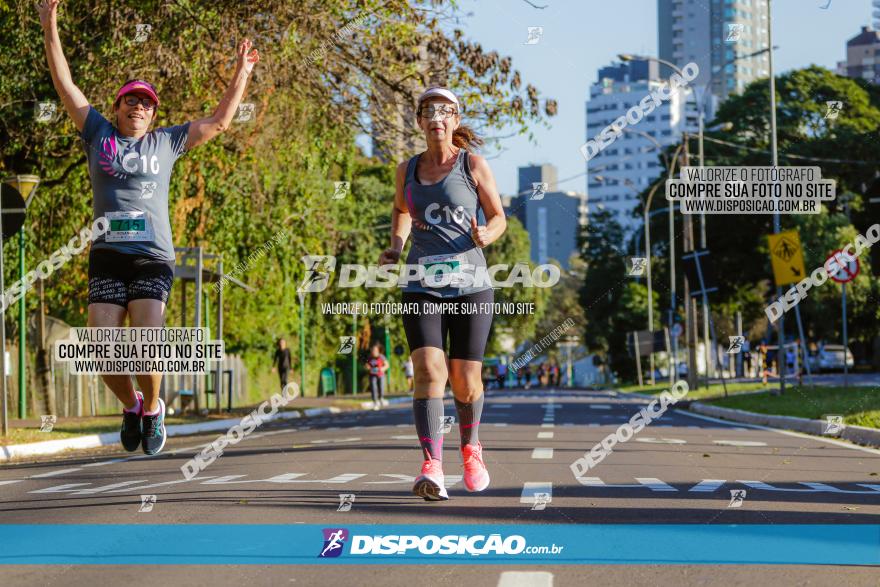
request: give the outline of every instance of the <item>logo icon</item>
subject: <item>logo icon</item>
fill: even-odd
[[[842,415],[826,415],[823,425],[823,435],[839,435],[845,427]]]
[[[441,416],[441,433],[445,434],[449,433],[451,429],[455,422],[455,416]]]
[[[341,336],[340,339],[340,345],[337,351],[337,354],[350,354],[354,347],[355,336]]]
[[[141,181],[141,199],[151,199],[153,196],[158,186],[158,183],[154,181]]]
[[[344,198],[348,193],[350,189],[350,182],[346,181],[334,181],[334,193],[332,197],[333,200],[340,200]]]
[[[541,511],[545,509],[547,504],[551,501],[551,497],[549,493],[543,492],[539,492],[534,494],[535,503],[531,509],[535,511]]]
[[[629,272],[629,276],[641,276],[645,273],[647,266],[647,258],[635,257],[630,257],[631,265]]]
[[[138,511],[144,513],[148,513],[152,511],[157,499],[157,495],[141,495],[142,502]]]
[[[742,23],[728,23],[728,34],[725,40],[727,42],[735,42],[740,40],[745,25]]]
[[[729,336],[729,347],[727,351],[728,354],[737,354],[741,352],[745,340],[744,336],[738,335]]]
[[[524,45],[534,45],[539,43],[543,35],[543,26],[527,26],[528,37]]]
[[[57,417],[54,415],[40,415],[41,420],[40,431],[43,432],[50,432],[52,431],[57,420]]]
[[[36,122],[45,124],[51,122],[55,117],[57,106],[54,102],[49,101],[45,102],[40,102],[35,105],[35,118]]]
[[[843,106],[843,101],[826,101],[826,105],[827,109],[824,118],[827,119],[837,119],[839,114],[842,110]]]
[[[134,40],[134,42],[141,43],[147,41],[153,27],[149,24],[136,24],[135,26],[136,30]]]
[[[730,490],[731,500],[729,504],[728,503],[728,508],[737,508],[741,507],[746,497],[746,490],[738,489]]]
[[[303,281],[297,290],[299,292],[319,292],[325,290],[329,284],[330,277],[335,268],[336,260],[334,256],[320,255],[307,255],[302,257],[302,259],[306,266],[306,274]]]
[[[322,530],[324,537],[323,548],[319,555],[319,558],[325,558],[338,557],[342,554],[344,543],[347,539],[349,535],[348,530],[341,528],[326,528]]]
[[[238,108],[237,115],[235,122],[239,122],[244,123],[249,122],[254,119],[255,107],[255,103],[241,103]]]
[[[548,182],[533,182],[532,187],[533,191],[529,199],[532,200],[543,200],[545,193],[548,189]]]
[[[355,499],[355,494],[339,494],[340,503],[338,507],[337,511],[342,512],[346,512],[351,510],[353,503]]]

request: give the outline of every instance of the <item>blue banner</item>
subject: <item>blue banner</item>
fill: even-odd
[[[145,559],[154,564],[579,564],[821,564],[880,565],[880,525],[438,525],[198,525],[144,524],[112,525],[41,524],[37,525],[0,525],[0,564],[140,564]],[[134,559],[120,544],[137,544],[138,554]]]

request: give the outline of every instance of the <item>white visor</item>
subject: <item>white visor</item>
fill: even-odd
[[[419,106],[425,100],[432,97],[442,97],[451,101],[460,109],[459,99],[448,89],[439,87],[432,87],[427,90],[419,97],[418,102]]]

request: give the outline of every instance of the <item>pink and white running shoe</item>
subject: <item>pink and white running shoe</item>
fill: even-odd
[[[475,445],[467,444],[461,448],[464,470],[463,481],[468,492],[477,492],[482,491],[487,488],[490,482],[490,478],[486,467],[482,458],[482,447],[480,442]]]
[[[430,458],[423,462],[420,476],[416,478],[412,491],[416,495],[423,498],[427,501],[437,501],[449,499],[447,491],[444,485],[444,476],[442,468],[442,461]]]

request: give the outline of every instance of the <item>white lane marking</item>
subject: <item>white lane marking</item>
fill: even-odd
[[[554,428],[555,424],[551,423],[542,423],[541,427],[544,428]]]
[[[660,492],[675,492],[679,490],[658,479],[654,478],[636,478],[636,481],[646,486],[653,491]]]
[[[329,431],[333,430],[337,430],[341,429],[340,427],[336,426],[332,427],[329,427],[324,429],[324,430]]]
[[[178,479],[171,481],[161,482],[135,487],[128,487],[121,489],[116,489],[105,492],[107,493],[114,493],[135,492],[151,488],[168,486],[194,481],[202,481],[213,478],[213,476],[198,476],[192,479]]]
[[[408,427],[412,425],[410,424],[399,424],[395,426],[399,428],[402,427]]]
[[[677,489],[656,478],[636,478],[637,484],[607,484],[597,477],[577,477],[578,482],[582,485],[597,488],[647,488],[656,492],[675,492]]]
[[[0,481],[0,485],[9,485],[11,484],[23,482],[25,480],[7,480],[5,481]]]
[[[767,443],[758,441],[732,440],[714,440],[713,443],[717,445],[725,446],[744,447],[754,447],[767,446]]]
[[[590,409],[610,410],[612,406],[600,404],[589,404]]]
[[[538,493],[544,493],[548,494],[547,503],[552,502],[552,482],[524,482],[521,496],[520,503],[533,504],[537,503],[535,495]]]
[[[726,482],[726,480],[704,479],[699,482],[699,483],[688,490],[690,492],[696,492],[700,493],[707,492],[713,492],[716,490]]]
[[[338,439],[323,439],[313,440],[309,443],[316,444],[340,443],[347,442],[353,442],[363,440],[359,437],[348,437],[350,438]]]
[[[554,577],[553,573],[541,571],[537,572],[505,571],[500,575],[497,587],[553,587],[553,581]]]
[[[854,494],[863,494],[880,495],[880,486],[876,486],[869,484],[858,484],[858,485],[871,488],[867,491],[859,490],[846,490],[837,488],[823,483],[813,482],[799,482],[798,484],[807,486],[807,489],[793,488],[784,488],[776,487],[760,481],[737,480],[737,482],[745,485],[753,489],[758,489],[767,491],[809,493],[831,493]]]
[[[804,438],[835,445],[840,447],[863,451],[876,455],[880,455],[880,449],[865,447],[834,439],[811,435],[798,432],[785,430],[764,426],[752,424],[736,423],[738,427],[745,427],[750,430],[763,430],[770,431],[789,436]],[[731,422],[716,418],[690,412],[685,410],[681,410],[676,413],[725,425],[731,426]]]
[[[96,467],[108,465],[129,460],[129,458],[121,458],[115,459],[110,460],[86,464],[82,467]]]
[[[28,492],[32,494],[59,493],[70,491],[74,487],[80,487],[88,485],[91,485],[91,483],[74,483],[72,484],[65,484]]]
[[[550,439],[554,438],[554,432],[540,432],[537,434],[537,438],[542,439]]]
[[[267,479],[247,480],[238,480],[247,475],[230,475],[202,482],[202,484],[213,485],[238,484],[247,483],[277,483],[281,484],[290,483],[328,483],[339,484],[346,483],[365,476],[365,474],[343,474],[327,479],[299,479],[307,474],[301,473],[284,473],[286,474],[277,475]]]
[[[532,459],[553,459],[554,448],[534,448],[532,454]]]
[[[644,437],[641,437],[634,439],[638,442],[658,444],[686,444],[687,440],[672,438],[664,438]]]
[[[71,492],[74,495],[91,495],[118,488],[148,482],[148,480],[137,480],[135,481],[128,481],[111,484],[93,488],[78,490]]]
[[[399,440],[418,440],[420,436],[416,435],[396,435],[391,437],[392,439]]]
[[[565,427],[569,427],[576,426],[576,424],[574,423],[570,423],[570,422],[568,423],[562,423],[562,426]]]
[[[601,425],[598,423],[590,423],[586,425],[589,427],[598,427]]]
[[[76,468],[62,469],[45,473],[30,476],[31,479],[44,478],[60,475],[81,470],[81,467]]]
[[[508,426],[508,423],[495,423],[494,426],[499,427],[504,427]]]

